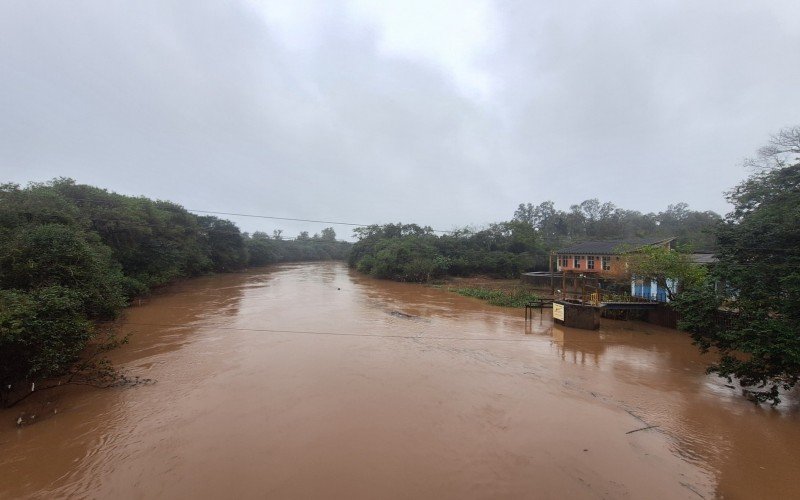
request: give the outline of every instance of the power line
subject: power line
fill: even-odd
[[[137,221],[126,218],[99,217],[91,214],[79,214],[73,221],[78,222],[85,220],[92,223],[99,222],[118,222],[123,223],[128,227],[116,228],[102,228],[111,232],[125,232],[129,227],[152,228],[163,227],[168,221],[161,223],[146,221]],[[369,227],[355,223],[322,221],[315,221],[308,219],[273,217],[269,216],[238,214],[221,212],[191,210],[194,212],[225,215],[234,215],[270,219],[294,221],[319,222],[333,224],[347,224],[353,226]],[[305,240],[299,238],[277,237],[271,236],[268,241],[301,242],[326,244],[339,243],[352,243],[345,240],[338,240],[330,241],[315,239],[311,237]],[[784,253],[794,254],[798,252],[798,248],[748,246],[739,250]],[[182,230],[193,230],[218,234],[236,234],[241,235],[245,232],[238,229],[233,231],[215,228],[210,228],[179,226]],[[769,263],[755,263],[742,262],[734,264],[739,266],[760,265],[765,265]],[[18,214],[34,216],[40,214],[21,210]],[[432,230],[441,233],[453,233],[457,231]],[[63,216],[59,214],[58,218],[71,219],[70,215]],[[464,229],[464,234],[474,234],[476,233]],[[57,215],[46,214],[48,219]],[[253,233],[248,232],[252,238]]]
[[[370,224],[340,221],[332,221],[317,219],[311,219],[253,214],[215,211],[195,209],[187,209],[173,202],[166,202],[174,207],[182,209],[188,212],[207,214],[233,216],[274,220],[316,223],[348,226],[353,227],[358,227],[381,226],[382,224],[374,223]],[[99,205],[121,206],[124,203],[119,203],[115,200],[105,200],[70,196],[62,194],[65,200],[74,202],[79,201],[90,202]],[[151,203],[161,210],[172,212],[164,207],[157,206],[157,203],[162,200],[153,200],[148,198],[120,195],[127,200],[134,200],[138,201],[145,200]],[[466,229],[458,230],[440,230],[431,228],[432,232],[445,234],[462,232],[471,234],[474,232]]]
[[[178,328],[198,328],[213,327],[222,330],[268,333],[328,336],[353,337],[382,338],[422,340],[480,341],[485,342],[538,342],[538,337],[518,338],[472,337],[433,336],[419,335],[381,334],[342,332],[275,329],[230,327],[223,324],[208,324],[202,325],[180,324],[151,323],[129,322],[123,320],[122,324],[127,325]],[[549,342],[560,344],[571,342],[582,344],[603,344],[614,345],[619,343],[611,341],[583,339],[572,341],[550,338]],[[684,342],[667,341],[654,343],[658,345],[667,344],[683,344]]]
[[[317,223],[352,226],[357,227],[367,227],[371,224],[366,224],[347,222],[343,222],[320,220],[297,218],[272,216],[248,214],[224,212],[190,209],[185,209],[190,212],[233,216],[268,219],[275,220],[293,221]]]
[[[187,209],[178,204],[167,201],[172,207],[190,212],[208,214],[233,216],[288,221],[305,222],[338,225],[343,225],[353,227],[385,226],[385,224],[369,224],[340,221],[332,221],[317,219],[311,219],[253,214],[227,212],[193,209]],[[87,201],[99,205],[103,204],[117,206],[123,205],[115,200],[101,200],[89,198],[75,197],[62,194],[66,201]],[[171,210],[157,205],[162,200],[154,200],[143,197],[135,197],[124,195],[118,195],[127,200],[134,200],[138,201],[145,200],[155,205],[157,209],[172,213],[176,213]],[[773,251],[794,253],[798,250],[794,248],[766,247],[758,247],[748,246],[746,250],[752,250]],[[477,234],[469,229],[445,230],[427,228],[434,233],[451,234],[457,233],[468,234]],[[131,225],[153,225],[150,223],[140,223],[129,221],[126,219],[108,219],[93,217],[89,216],[90,220],[99,220],[127,222]]]
[[[252,214],[236,213],[212,211],[191,209],[185,209],[190,212],[232,216],[233,216],[268,219],[275,220],[292,221],[318,223],[338,225],[344,225],[354,227],[358,227],[381,226],[381,224],[367,224],[350,222],[321,220],[298,218],[272,216]],[[431,229],[432,232],[441,233],[457,233],[461,232],[468,233],[472,233],[472,231],[466,229],[462,230],[445,230]]]
[[[256,332],[269,333],[281,333],[311,335],[318,335],[354,337],[394,338],[401,339],[455,340],[474,341],[528,342],[535,341],[532,339],[504,338],[489,338],[485,337],[479,338],[434,336],[414,335],[384,334],[378,334],[343,332],[315,331],[301,330],[267,329],[228,327],[217,324],[209,324],[207,325],[197,325],[200,327],[213,327],[223,330]],[[186,328],[190,328],[195,325],[177,324],[147,323],[129,322],[125,321],[124,325],[165,327]]]
[[[147,221],[137,221],[125,218],[121,218],[99,217],[90,214],[79,217],[73,220],[79,223],[83,221],[80,217],[85,217],[85,220],[91,223],[102,222],[113,222],[124,223],[124,227],[118,228],[102,228],[103,230],[111,232],[124,232],[132,227],[141,228],[160,228],[166,226],[170,221],[165,221],[162,223]],[[245,233],[237,228],[235,231],[215,228],[192,227],[188,226],[176,225],[181,230],[187,230],[201,232],[212,232],[216,234],[234,234],[241,235]],[[315,239],[310,237],[306,240],[295,238],[273,236],[268,238],[271,241],[290,241],[324,243],[351,243],[344,240],[335,240],[331,241]],[[39,215],[32,212],[17,212],[26,215]]]

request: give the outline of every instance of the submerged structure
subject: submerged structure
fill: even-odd
[[[625,312],[633,310],[653,309],[660,303],[668,302],[668,292],[655,281],[634,276],[629,269],[629,256],[647,247],[660,247],[672,249],[675,238],[663,238],[586,241],[559,250],[551,254],[550,273],[527,273],[522,277],[524,283],[545,285],[548,280],[553,297],[561,297],[553,303],[553,318],[556,323],[577,328],[595,330],[601,325],[599,320],[603,310]],[[673,286],[674,282],[666,285]]]
[[[524,283],[543,290],[549,289],[553,296],[582,298],[586,295],[601,290],[619,295],[628,295],[649,300],[664,302],[668,301],[666,290],[653,281],[640,279],[630,273],[628,263],[628,256],[646,247],[656,246],[672,249],[675,237],[662,238],[586,241],[560,249],[551,254],[550,272],[525,272],[521,278]]]

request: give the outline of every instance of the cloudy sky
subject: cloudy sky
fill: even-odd
[[[699,210],[728,211],[722,193],[749,173],[740,164],[780,128],[800,124],[800,5],[799,1],[588,1],[396,0],[63,1],[4,0],[0,5],[0,181],[24,183],[64,176],[122,193],[174,200],[190,209],[370,223],[413,221],[443,229],[509,219],[518,203],[552,200],[562,209],[593,196],[631,210],[658,211],[680,200]],[[233,218],[246,230],[283,228],[289,236],[301,230],[318,231],[325,225]]]

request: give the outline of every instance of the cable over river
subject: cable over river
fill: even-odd
[[[185,281],[128,310],[119,327],[132,341],[110,355],[130,375],[157,379],[153,385],[102,390],[75,386],[37,394],[20,407],[0,411],[0,498],[447,498],[800,498],[800,412],[795,396],[777,409],[753,406],[723,380],[703,373],[707,363],[683,333],[634,322],[603,321],[600,333],[556,327],[537,311],[527,332],[522,310],[500,308],[431,287],[374,280],[354,273],[340,262],[281,266]],[[14,424],[21,411],[37,414],[35,424],[18,427]]]

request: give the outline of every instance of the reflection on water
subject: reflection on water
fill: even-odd
[[[24,409],[47,416],[34,426],[17,428],[12,424],[19,409],[0,411],[0,497],[92,496],[97,497],[405,497],[638,497],[685,498],[697,495],[729,497],[800,497],[800,486],[791,478],[800,465],[800,415],[796,396],[777,409],[752,406],[724,381],[704,373],[707,361],[682,333],[636,322],[604,321],[598,333],[553,326],[547,309],[526,326],[521,311],[500,308],[430,287],[373,280],[350,271],[340,262],[280,266],[240,274],[209,277],[184,282],[129,310],[119,329],[132,335],[130,344],[112,354],[133,375],[156,378],[157,385],[129,389],[97,390],[75,387],[40,396]]]

